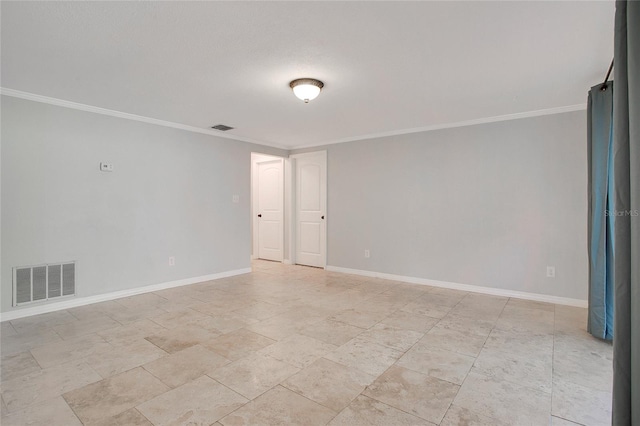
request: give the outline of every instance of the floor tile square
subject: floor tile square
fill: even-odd
[[[419,340],[424,336],[424,333],[410,330],[406,330],[398,328],[385,324],[376,324],[376,325],[361,333],[358,337],[360,339],[368,340],[397,350],[402,352],[406,351],[414,345]]]
[[[82,424],[73,411],[62,397],[59,396],[34,405],[20,411],[15,412],[1,418],[0,423],[4,426],[23,426],[27,425],[38,426],[58,425],[71,426],[82,426]]]
[[[338,347],[304,335],[295,334],[261,350],[260,353],[270,356],[274,358],[288,363],[298,368],[304,368],[319,358]]]
[[[547,425],[550,419],[551,407],[551,394],[510,382],[479,374],[471,370],[454,401],[454,404],[478,414],[511,424],[524,424]]]
[[[474,357],[478,355],[483,347],[486,340],[486,336],[481,336],[469,331],[461,331],[449,329],[436,325],[419,341],[429,347],[437,348],[447,350]]]
[[[414,301],[410,302],[403,307],[402,310],[411,313],[437,318],[442,318],[447,315],[463,296],[458,295],[452,296],[444,295],[433,293],[426,293],[425,295]]]
[[[487,338],[483,348],[485,350],[500,352],[517,357],[532,357],[538,359],[547,359],[553,356],[554,342],[554,336],[544,333],[535,333],[506,330],[493,329]]]
[[[107,316],[96,316],[80,321],[74,321],[55,326],[53,329],[62,339],[66,340],[75,338],[105,330],[121,326],[119,322]]]
[[[247,329],[254,332],[274,340],[281,340],[298,333],[302,331],[308,324],[297,322],[284,315],[278,315],[262,321],[245,327]]]
[[[210,316],[192,309],[186,308],[187,309],[175,310],[150,317],[149,319],[165,328],[170,329],[183,326],[188,326],[208,318]]]
[[[136,310],[141,308],[154,307],[160,307],[164,305],[168,304],[168,300],[154,293],[144,293],[136,295],[117,299],[116,298],[115,302],[127,308]]]
[[[458,311],[450,313],[440,320],[437,325],[439,329],[448,330],[453,330],[461,332],[470,332],[484,337],[488,336],[495,325],[496,319],[497,318],[487,319],[476,317],[473,314],[467,315]]]
[[[142,320],[129,323],[123,326],[102,331],[95,333],[113,345],[126,345],[133,341],[140,340],[152,335],[166,331],[166,329],[158,324],[148,319],[142,319]]]
[[[217,337],[210,341],[202,343],[202,346],[228,359],[233,361],[257,352],[259,350],[276,343],[276,341],[261,335],[245,329],[240,329]]]
[[[3,321],[5,322],[0,322],[0,337],[7,337],[12,335],[16,335],[17,333],[13,326],[11,325],[10,321]]]
[[[128,410],[169,390],[165,384],[143,369],[139,367],[134,369],[64,394],[64,398],[79,418],[85,425],[95,423],[109,417],[114,416]]]
[[[364,395],[411,414],[436,424],[440,423],[460,387],[451,383],[410,370],[400,367],[392,366],[364,391]]]
[[[332,420],[329,424],[331,426],[353,426],[357,425],[378,426],[435,426],[435,424],[413,415],[397,409],[374,399],[360,395],[345,409]]]
[[[63,340],[56,332],[51,329],[47,329],[23,334],[19,334],[1,335],[2,341],[0,347],[0,352],[1,356],[11,355],[27,351],[42,345]]]
[[[101,377],[84,362],[69,362],[44,369],[7,381],[2,383],[2,397],[10,412],[22,409],[34,404],[55,398],[67,392],[101,380]]]
[[[150,421],[137,410],[133,408],[113,416],[104,418],[96,422],[91,424],[91,426],[154,426]]]
[[[554,312],[550,312],[545,310],[521,308],[512,306],[505,307],[496,324],[496,329],[509,330],[519,330],[552,334],[554,331]]]
[[[513,382],[523,386],[530,387],[544,392],[551,393],[552,389],[552,357],[544,357],[518,356],[489,349],[483,349],[474,364],[473,371],[483,375],[493,377],[499,380],[504,380]]]
[[[40,366],[30,352],[26,351],[27,352],[20,352],[15,354],[3,356],[0,361],[0,381],[3,382],[32,373],[42,370]]]
[[[439,319],[423,315],[410,313],[402,310],[398,310],[382,320],[382,323],[391,326],[401,329],[414,331],[424,333],[428,332],[431,328],[439,322]]]
[[[392,366],[364,391],[362,394],[433,423],[439,424],[457,393],[460,386],[430,376],[400,367]]]
[[[396,365],[453,383],[461,385],[474,363],[476,358],[454,352],[436,348],[431,348],[427,345],[423,343],[418,343],[405,353],[398,361]]]
[[[224,418],[219,422],[226,426],[255,425],[303,425],[307,426],[324,425],[330,421],[337,413],[323,406],[280,386],[277,386]]]
[[[138,406],[138,410],[156,426],[183,425],[209,425],[245,404],[248,400],[235,392],[206,376],[203,376],[197,379],[156,397]]]
[[[263,320],[274,316],[282,313],[290,309],[289,307],[260,301],[253,304],[240,309],[234,310],[234,313],[248,318],[259,320]]]
[[[249,399],[253,399],[277,385],[299,371],[301,370],[289,364],[263,354],[255,354],[230,363],[220,368],[209,374],[209,376]]]
[[[288,379],[281,384],[283,386],[337,412],[341,411],[373,381],[375,377],[354,368],[347,367],[329,360],[321,358]]]
[[[173,388],[184,384],[205,374],[212,372],[231,361],[207,349],[200,345],[196,345],[188,348],[160,358],[143,365],[144,369],[152,374],[167,385]]]
[[[333,345],[339,346],[347,342],[365,330],[365,329],[348,324],[343,322],[326,319],[312,324],[300,331],[299,333]]]
[[[611,391],[613,384],[613,349],[611,343],[599,340],[590,335],[580,336],[562,333],[556,333],[554,340],[553,373],[554,379],[577,384],[589,388],[605,391]]]
[[[95,334],[91,334],[63,341],[51,343],[31,349],[31,353],[41,367],[45,368],[84,358],[93,354],[107,352],[111,350],[112,346],[101,337]]]
[[[47,329],[64,324],[77,321],[77,318],[70,314],[68,311],[62,310],[18,319],[10,321],[11,325],[16,332],[22,334],[32,332],[43,329]]]
[[[325,355],[324,358],[344,365],[348,367],[356,368],[368,374],[377,376],[381,374],[402,356],[402,352],[379,344],[362,339],[356,338],[339,347],[339,348]]]
[[[104,378],[106,378],[126,371],[150,362],[159,358],[166,356],[166,352],[144,339],[132,341],[129,344],[116,346],[101,351],[95,352],[85,358],[85,362],[94,370]]]
[[[346,323],[361,328],[369,328],[376,324],[388,316],[389,313],[385,312],[370,311],[363,309],[348,309],[337,313],[329,318],[329,319]]]
[[[551,426],[583,426],[576,423],[559,417],[553,416],[552,415],[551,420]]]
[[[611,424],[611,405],[612,395],[610,391],[605,391],[593,389],[569,382],[561,380],[554,380],[553,396],[552,401],[552,408],[551,412],[555,416],[587,426],[604,425]]]
[[[538,309],[551,312],[555,312],[555,305],[551,303],[541,302],[530,300],[518,299],[514,298],[510,298],[506,306],[509,307],[533,309]]]
[[[222,333],[229,333],[251,325],[259,323],[259,321],[254,319],[248,318],[232,312],[216,315],[200,321],[196,324],[208,329],[214,329],[219,331]]]
[[[147,337],[145,339],[167,352],[172,353],[177,352],[198,344],[209,341],[221,335],[220,331],[208,329],[195,325],[182,326],[171,329],[162,330]]]
[[[458,406],[454,404],[452,404],[446,414],[439,426],[459,426],[463,425],[468,426],[512,426],[511,423],[504,422],[473,412],[472,411]]]

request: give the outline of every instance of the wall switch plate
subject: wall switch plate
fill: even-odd
[[[239,195],[233,195],[232,200],[233,203],[239,203]]]
[[[114,169],[114,165],[111,163],[100,162],[100,170],[104,172],[112,172]]]
[[[547,277],[551,278],[555,278],[555,267],[553,266],[547,266]]]
[[[175,257],[171,256],[170,258],[169,256],[169,266],[175,266]]]
[[[364,253],[364,257],[366,258],[370,258],[370,251],[369,249],[365,249]]]

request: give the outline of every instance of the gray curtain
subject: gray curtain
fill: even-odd
[[[617,1],[615,18],[614,71],[615,90],[614,95],[614,143],[613,150],[614,186],[613,202],[616,212],[613,248],[614,262],[614,313],[615,329],[613,346],[614,350],[614,372],[612,422],[615,426],[640,425],[640,216],[640,111],[640,1]]]
[[[614,183],[613,150],[614,146],[613,135],[613,103],[614,83],[610,81],[591,88],[588,95],[588,202],[589,206],[588,215],[589,292],[588,332],[601,339],[612,340],[614,332],[614,296],[613,239],[615,223],[615,216],[610,213],[614,211]]]

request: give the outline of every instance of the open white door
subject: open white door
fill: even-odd
[[[296,207],[296,253],[295,262],[299,264],[317,267],[325,267],[326,263],[326,151],[295,155]]]
[[[283,246],[284,242],[283,232],[284,228],[284,188],[284,169],[283,158],[257,163],[257,203],[255,211],[257,212],[258,244],[258,258],[277,261],[282,261],[284,250]]]

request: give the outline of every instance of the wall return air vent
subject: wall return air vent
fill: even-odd
[[[55,264],[46,264],[31,266],[13,268],[13,306],[45,301],[62,297],[75,295],[75,262],[64,262]]]
[[[223,124],[219,124],[211,127],[213,129],[221,131],[226,131],[234,129],[234,128]]]

